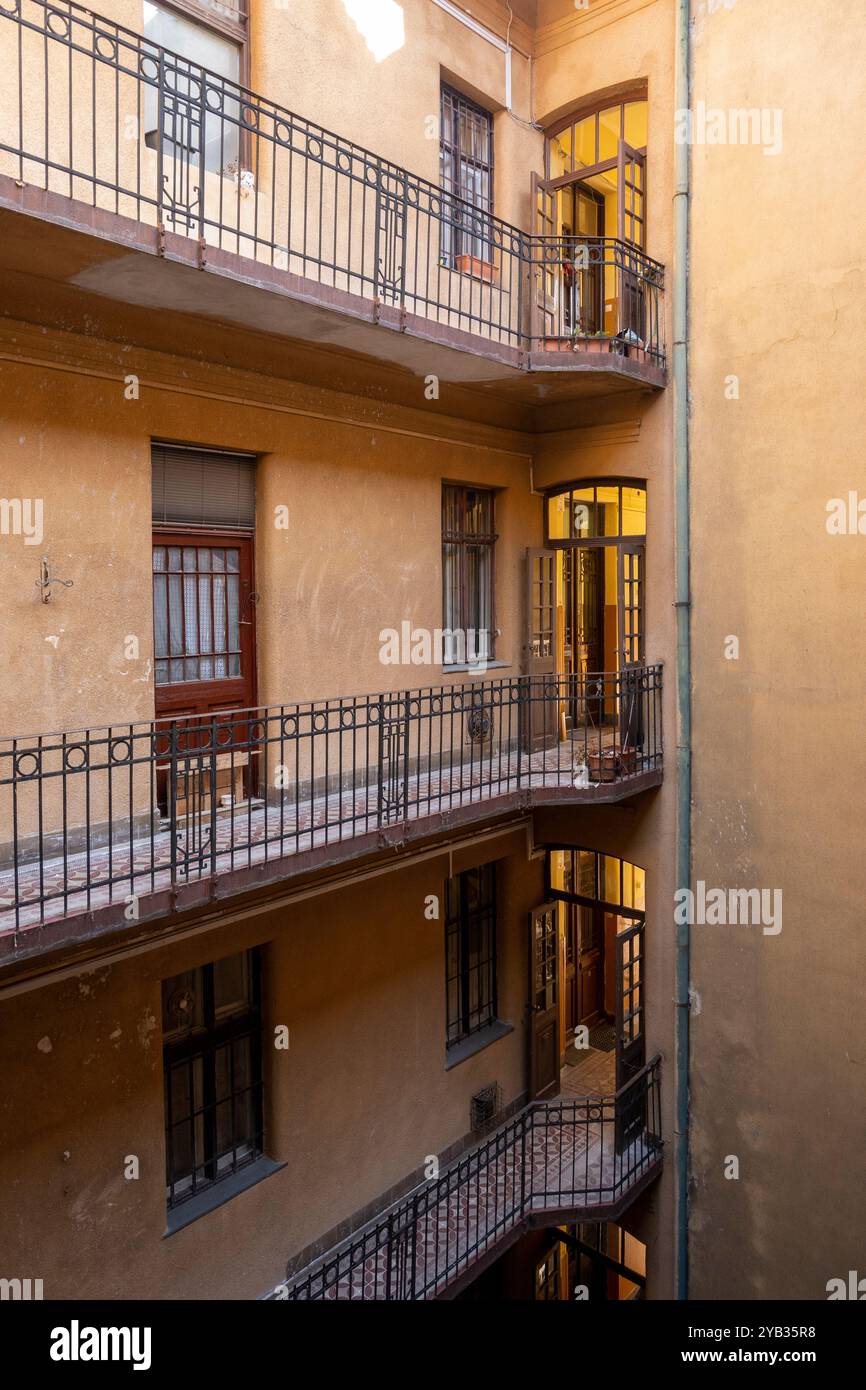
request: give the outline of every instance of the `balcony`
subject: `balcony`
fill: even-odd
[[[533,1104],[448,1168],[439,1178],[428,1182],[289,1279],[269,1296],[276,1300],[423,1300],[452,1297],[531,1226],[551,1226],[567,1222],[616,1220],[662,1169],[660,1058],[656,1057],[613,1096]]]
[[[145,347],[202,350],[200,319],[209,319],[208,344],[229,365],[316,375],[313,346],[340,351],[342,389],[381,393],[383,370],[405,392],[418,405],[418,377],[452,384],[451,412],[509,408],[530,427],[541,404],[666,385],[662,266],[636,247],[616,239],[532,236],[341,137],[66,0],[18,0],[0,11],[0,259],[7,283],[7,313],[24,318],[58,312],[63,324]]]
[[[588,677],[525,676],[7,739],[0,746],[0,955],[41,949],[40,938],[53,942],[65,918],[86,919],[88,929],[123,928],[133,899],[137,923],[220,898],[497,816],[543,804],[618,801],[659,784],[662,778],[661,666]]]

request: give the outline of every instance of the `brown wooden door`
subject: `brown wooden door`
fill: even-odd
[[[621,747],[628,750],[640,749],[643,741],[643,705],[642,674],[645,658],[644,615],[644,589],[645,545],[641,543],[619,543],[617,556],[619,677],[619,718]]]
[[[618,1092],[641,1071],[645,1063],[645,1032],[644,961],[645,923],[639,920],[623,927],[624,919],[620,919],[620,926],[615,939],[616,965],[616,1088]],[[618,1104],[616,1120],[616,1145],[620,1152],[635,1140],[646,1124],[646,1082],[636,1081]]]
[[[153,535],[153,603],[155,660],[156,718],[177,721],[174,733],[160,738],[158,753],[190,754],[188,758],[166,757],[158,769],[158,798],[165,813],[173,796],[178,814],[203,813],[221,799],[239,800],[251,790],[250,757],[243,747],[249,740],[249,719],[218,718],[220,751],[214,751],[209,717],[249,710],[255,705],[255,628],[252,537],[220,533],[155,531]],[[222,726],[229,723],[234,726],[228,736]],[[211,751],[207,759],[199,754],[204,747]]]
[[[645,246],[646,224],[646,157],[621,140],[618,149],[618,193],[617,234],[620,242],[619,293],[620,300],[619,331],[628,343],[636,347],[643,347],[646,337],[646,303],[639,253]]]
[[[528,678],[524,683],[523,736],[526,751],[536,752],[555,745],[559,734],[559,683],[556,668],[556,658],[559,642],[559,614],[556,589],[557,555],[554,550],[528,548],[526,558],[526,628],[524,648],[524,670]]]
[[[574,907],[578,925],[578,1023],[590,1027],[601,1019],[603,1011],[604,975],[603,938],[601,915],[600,909],[581,904]]]
[[[531,191],[532,233],[538,239],[534,243],[534,260],[530,290],[530,326],[531,348],[538,348],[541,341],[559,336],[564,329],[558,322],[558,306],[561,283],[561,254],[557,235],[556,192],[534,172],[531,176]]]
[[[530,943],[530,1099],[540,1099],[555,1093],[559,1086],[559,1002],[557,905],[550,901],[529,913]]]

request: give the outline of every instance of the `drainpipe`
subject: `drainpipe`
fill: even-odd
[[[690,142],[675,143],[673,336],[676,612],[677,644],[677,889],[689,888],[691,877],[691,687],[688,350],[688,297],[690,166]],[[689,923],[676,924],[676,1110],[675,1121],[676,1195],[676,1298],[681,1301],[688,1298],[689,1071]],[[677,21],[675,71],[675,102],[677,113],[690,106],[690,0],[677,0]]]

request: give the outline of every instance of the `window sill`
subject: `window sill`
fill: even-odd
[[[492,1044],[508,1034],[514,1031],[513,1025],[495,1019],[493,1023],[446,1051],[445,1066],[446,1071],[450,1070],[469,1058],[482,1051]]]
[[[165,1238],[186,1227],[197,1220],[286,1166],[285,1162],[279,1162],[263,1156],[253,1163],[223,1180],[168,1213]]]
[[[443,674],[470,672],[483,673],[490,670],[508,668],[512,667],[512,662],[504,660],[489,660],[482,662],[468,662],[449,664],[443,664],[442,669]]]

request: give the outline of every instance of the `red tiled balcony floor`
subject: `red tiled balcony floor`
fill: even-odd
[[[588,754],[612,746],[615,731],[606,728],[581,735],[572,748],[567,741],[532,755],[511,750],[489,756],[476,754],[470,760],[408,777],[404,811],[391,822],[381,816],[380,786],[376,783],[270,807],[249,805],[217,819],[215,849],[206,843],[208,832],[199,825],[178,826],[178,847],[172,867],[172,835],[168,828],[129,839],[129,830],[121,831],[111,845],[38,859],[0,873],[0,936],[167,888],[297,856],[324,846],[338,846],[404,822],[416,823],[457,809],[489,803],[495,815],[495,803],[508,795],[550,789],[575,792],[582,785],[577,770]],[[638,772],[617,779],[621,787],[643,782],[646,772],[661,768],[661,755],[638,761]]]
[[[553,1224],[566,1219],[605,1219],[614,1203],[623,1201],[661,1165],[661,1146],[657,1135],[658,1067],[657,1060],[616,1097],[564,1098],[548,1104],[535,1104],[453,1165],[438,1181],[423,1186],[273,1291],[273,1297],[295,1299],[432,1299],[444,1294],[520,1226],[544,1223],[546,1213]],[[615,1119],[625,1097],[638,1098],[643,1120],[638,1133],[617,1151]]]

